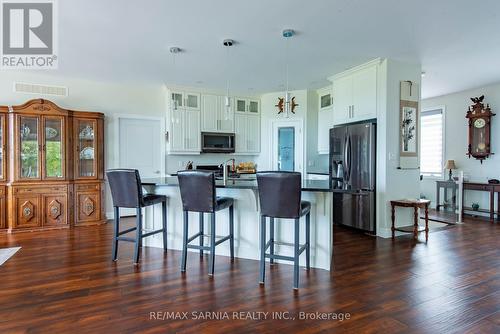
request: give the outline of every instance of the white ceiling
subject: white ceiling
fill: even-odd
[[[318,88],[328,83],[326,77],[376,57],[386,57],[404,61],[421,63],[426,75],[423,79],[423,97],[440,95],[500,81],[500,0],[413,0],[288,0],[210,0],[150,0],[146,1],[118,0],[59,0],[60,24],[59,74],[102,80],[147,82],[220,89],[225,87],[227,67],[232,91],[251,95],[283,89],[284,73],[285,43],[281,35],[282,28],[293,28],[298,34],[289,43],[290,85],[293,89]],[[222,41],[226,37],[238,42],[230,49],[228,65]],[[172,45],[186,50],[174,59],[168,50]]]

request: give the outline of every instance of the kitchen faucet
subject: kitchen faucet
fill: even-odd
[[[235,160],[236,159],[232,158],[224,162],[220,165],[218,166],[223,168],[223,185],[226,186],[227,184],[228,173],[227,168],[227,163],[231,161],[232,161],[232,171],[234,171],[235,164]]]

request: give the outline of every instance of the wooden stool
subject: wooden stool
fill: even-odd
[[[392,238],[396,237],[395,236],[395,231],[410,233],[414,233],[414,238],[418,238],[418,232],[425,230],[426,234],[426,242],[428,239],[428,234],[429,230],[428,225],[428,208],[431,200],[421,199],[414,199],[416,200],[408,199],[404,199],[402,200],[395,200],[391,201],[391,208],[392,228],[391,226],[392,234]],[[395,228],[395,208],[396,206],[409,208],[410,207],[414,208],[414,225],[405,227]],[[425,209],[425,228],[418,225],[419,219],[419,209],[421,208]]]

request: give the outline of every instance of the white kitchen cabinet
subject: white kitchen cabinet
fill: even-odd
[[[235,114],[235,152],[238,153],[246,153],[247,149],[247,116],[242,114]]]
[[[237,113],[235,116],[235,153],[240,154],[251,154],[260,152],[260,116],[258,115],[245,114]]]
[[[219,106],[217,116],[217,131],[226,133],[230,133],[234,132],[234,99],[230,97],[230,105],[229,110],[226,110],[225,100],[225,96],[219,96]]]
[[[247,153],[260,153],[260,117],[257,115],[247,115]]]
[[[235,99],[235,112],[240,113],[260,114],[260,103],[258,100],[239,97]]]
[[[214,132],[218,131],[218,119],[219,111],[218,113],[219,105],[219,96],[213,95],[202,95],[201,116],[201,130],[204,132]]]
[[[172,92],[170,96],[168,115],[168,127],[167,146],[169,154],[199,154],[201,150],[200,104],[198,96],[198,110],[194,109],[195,104],[194,100],[189,101],[183,96],[188,96],[183,93]],[[191,105],[191,108],[187,108],[186,103]],[[174,101],[178,101],[175,107]],[[194,96],[195,94],[190,94]]]
[[[186,142],[185,145],[185,152],[191,152],[200,153],[201,149],[201,142],[200,119],[200,112],[193,110],[186,110],[184,115],[185,120],[184,125],[185,133],[184,137]]]
[[[358,69],[350,70],[344,74],[340,74],[334,77],[333,82],[333,94],[335,103],[334,108],[334,124],[342,124],[377,118],[377,64],[371,64],[368,66],[364,66]]]
[[[171,93],[171,100],[177,102],[177,107],[181,107],[186,109],[187,110],[200,110],[200,94],[198,93],[184,92],[175,91]]]
[[[333,107],[331,106],[328,108],[320,108],[318,115],[318,129],[317,133],[318,137],[318,154],[329,154],[329,132],[333,125]]]
[[[229,113],[226,109],[224,96],[208,95],[202,95],[201,120],[201,132],[227,132],[229,133],[234,132],[234,122],[233,99],[230,100],[230,106]]]

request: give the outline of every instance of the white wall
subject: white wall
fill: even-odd
[[[500,115],[500,83],[487,86],[428,99],[422,100],[422,108],[430,108],[438,106],[445,106],[445,153],[444,162],[448,159],[454,159],[459,170],[463,170],[471,181],[486,182],[488,178],[493,178],[500,179],[500,133],[499,129],[500,123],[499,116],[492,117],[491,145],[492,149],[495,154],[481,163],[477,160],[473,158],[469,159],[466,155],[467,149],[467,132],[468,130],[467,121],[465,117],[468,107],[473,104],[469,98],[485,95],[485,102],[489,104],[493,112]],[[482,192],[473,192],[467,191],[465,199],[465,205],[470,206],[472,202],[478,202],[482,208],[489,208],[489,194]],[[424,179],[421,183],[421,193],[433,201],[432,205],[435,206],[436,192],[435,179]],[[444,178],[448,178],[448,171],[445,172]],[[459,171],[454,171],[455,174]]]
[[[0,105],[17,105],[36,98],[44,98],[52,101],[63,108],[70,108],[76,110],[101,112],[105,114],[105,169],[117,167],[117,158],[115,154],[115,123],[117,114],[136,114],[154,117],[164,117],[164,90],[161,85],[155,86],[139,84],[126,84],[91,81],[73,78],[62,77],[43,73],[14,72],[2,71],[0,78]],[[13,81],[53,85],[69,87],[69,96],[65,97],[46,96],[18,93],[13,92]],[[106,202],[107,212],[111,212],[111,199],[108,191]]]
[[[261,152],[256,161],[258,165],[258,170],[269,170],[276,169],[272,167],[273,156],[272,158],[273,148],[271,144],[272,132],[272,127],[273,121],[280,119],[285,119],[283,114],[277,115],[277,107],[274,106],[278,103],[278,98],[284,96],[284,91],[265,94],[261,95]],[[306,142],[307,130],[307,117],[308,95],[306,90],[290,91],[291,95],[299,105],[296,110],[295,114],[290,115],[290,120],[299,119],[303,121],[304,141],[304,159],[303,166],[305,166],[305,157],[307,157],[307,146]]]
[[[407,170],[398,169],[399,165],[399,112],[400,90],[400,81],[409,80],[420,87],[421,79],[421,65],[404,63],[392,60],[384,60],[379,67],[377,87],[377,172],[377,235],[385,237],[390,236],[391,217],[390,200],[419,197],[419,169]],[[413,225],[413,216],[409,209],[397,209],[397,215],[396,226]]]

